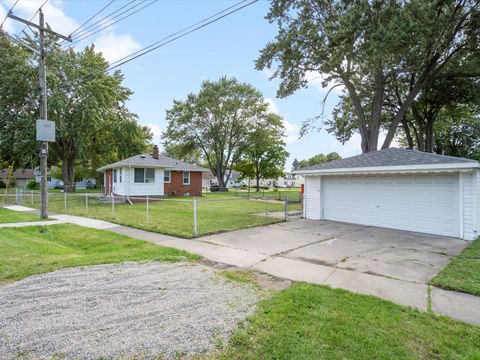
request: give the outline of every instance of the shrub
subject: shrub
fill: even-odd
[[[31,190],[39,189],[40,185],[40,183],[35,180],[34,181],[33,179],[29,181],[27,185],[27,188]]]

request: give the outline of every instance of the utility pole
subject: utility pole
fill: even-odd
[[[46,80],[45,57],[46,53],[45,48],[45,32],[46,32],[70,42],[72,41],[70,36],[65,36],[55,32],[45,27],[44,15],[41,8],[39,10],[39,25],[35,24],[29,21],[16,16],[10,11],[8,17],[35,28],[39,30],[39,90],[40,88],[39,111],[41,125],[37,120],[37,140],[39,140],[40,148],[40,164],[41,186],[41,218],[45,219],[48,218],[48,203],[47,180],[47,175],[48,141],[54,142],[56,140],[53,132],[53,138],[49,136],[39,138],[39,126],[49,127],[47,119],[47,87]],[[53,130],[54,132],[54,124],[52,124]]]

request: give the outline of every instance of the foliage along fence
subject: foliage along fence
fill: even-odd
[[[271,194],[264,197],[258,196],[249,198],[244,196],[232,197],[225,195],[210,194],[197,198],[164,198],[140,197],[111,197],[88,193],[81,194],[50,192],[48,196],[49,210],[51,214],[57,213],[88,217],[109,221],[128,226],[171,235],[189,238],[210,234],[284,221],[301,214],[301,207],[300,196],[295,194],[285,194],[282,199],[278,200],[278,194]],[[32,191],[26,191],[20,193],[8,195],[5,202],[40,209],[40,193]]]

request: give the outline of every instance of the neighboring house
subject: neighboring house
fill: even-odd
[[[218,181],[214,174],[210,170],[202,173],[202,187],[205,188],[210,188],[210,186],[214,185],[218,185]]]
[[[171,158],[159,153],[158,147],[154,145],[152,154],[142,154],[131,157],[118,162],[101,167],[97,171],[104,173],[105,194],[110,195],[127,196],[182,196],[187,195],[198,196],[202,196],[202,173],[208,171],[208,169],[195,165]]]
[[[64,184],[62,180],[52,177],[50,177],[52,176],[47,174],[47,188],[50,189],[63,189]],[[36,167],[35,172],[35,179],[37,183],[40,183],[41,181],[40,169]]]
[[[15,180],[16,187],[22,188],[26,188],[28,184],[29,181],[37,179],[36,178],[33,169],[16,169],[18,170],[14,170],[11,179]],[[10,174],[10,169],[2,169],[4,170],[0,170],[0,179],[5,179],[9,178]]]
[[[478,238],[480,227],[480,167],[478,161],[397,148],[390,148],[296,170],[295,173],[305,176],[304,217],[308,219],[322,219],[449,236],[469,240]]]
[[[300,187],[303,182],[303,177],[299,175],[292,174],[287,172],[283,177],[279,177],[275,182],[276,187],[281,188],[296,188]]]
[[[85,189],[95,189],[96,187],[96,179],[90,178],[87,179],[83,178],[81,179],[75,183],[75,188],[78,189],[84,190]]]
[[[246,182],[243,180],[241,180],[241,173],[237,171],[233,170],[231,173],[230,177],[226,185],[227,188],[239,188],[243,185],[246,185]],[[204,173],[203,177],[202,178],[202,186],[205,187],[209,187],[213,185],[219,185],[218,179],[213,174],[210,170],[206,170],[209,172]]]

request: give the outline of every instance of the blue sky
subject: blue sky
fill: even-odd
[[[285,99],[276,99],[277,81],[268,79],[268,73],[255,70],[254,61],[266,43],[274,39],[277,29],[275,24],[270,24],[264,19],[270,4],[266,1],[260,1],[230,16],[122,66],[121,69],[125,75],[125,84],[134,91],[128,107],[139,116],[140,123],[149,125],[155,133],[154,142],[161,143],[160,134],[166,127],[165,110],[170,108],[174,99],[184,99],[188,93],[198,91],[203,80],[215,80],[224,75],[235,77],[239,80],[251,84],[261,91],[271,104],[271,108],[284,117],[288,132],[287,149],[291,154],[287,164],[287,171],[294,158],[303,159],[321,153],[337,151],[344,157],[361,153],[358,135],[343,146],[323,128],[319,131],[314,131],[299,139],[299,129],[303,120],[320,114],[322,100],[327,90],[322,88],[320,74],[309,74],[310,86]],[[114,61],[184,27],[191,25],[237,2],[222,0],[195,0],[185,1],[161,0],[134,15],[76,45],[80,47],[93,42],[109,61]],[[111,0],[50,0],[44,7],[45,20],[58,32],[69,34]],[[30,18],[44,0],[20,0],[13,12],[17,15]],[[6,11],[12,6],[14,0],[0,0],[0,16],[2,20]],[[102,13],[103,17],[128,2],[124,0],[117,0]],[[327,117],[338,99],[334,93],[329,96],[325,113]],[[18,33],[21,28],[8,19],[4,27],[9,33]]]

